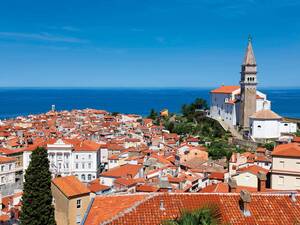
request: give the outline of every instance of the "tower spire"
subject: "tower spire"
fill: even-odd
[[[243,65],[256,65],[256,61],[253,50],[252,45],[252,38],[250,34],[248,37],[248,47],[247,45],[246,53],[244,58]]]

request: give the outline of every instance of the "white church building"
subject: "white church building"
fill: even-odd
[[[222,86],[210,92],[211,96],[210,117],[220,121],[221,120],[225,122],[228,125],[237,129],[247,132],[248,136],[255,140],[260,139],[277,139],[286,134],[295,133],[297,130],[297,125],[286,121],[280,116],[271,110],[271,103],[267,98],[266,94],[256,90],[257,84],[257,75],[256,62],[252,47],[251,38],[249,40],[245,56],[242,66],[240,86]]]

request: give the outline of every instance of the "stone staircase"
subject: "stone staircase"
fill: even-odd
[[[225,131],[229,131],[232,135],[234,138],[241,139],[242,141],[243,137],[233,126],[231,126],[223,121],[224,120],[213,118],[214,117],[210,117],[210,118],[215,120],[218,121],[221,126],[222,126]]]

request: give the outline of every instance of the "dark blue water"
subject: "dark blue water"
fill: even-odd
[[[115,88],[111,89],[95,89],[97,88],[85,89],[53,88],[0,88],[0,118],[9,118],[24,115],[42,113],[50,110],[52,104],[55,104],[57,110],[65,110],[91,108],[102,109],[112,112],[132,113],[144,115],[148,115],[151,108],[158,110],[167,108],[172,112],[179,112],[183,103],[191,103],[195,98],[200,97],[209,100],[209,93],[210,89],[191,89],[187,88],[169,89],[119,89]],[[272,103],[272,109],[281,115],[289,117],[300,118],[300,89],[264,89],[263,92],[267,94]]]

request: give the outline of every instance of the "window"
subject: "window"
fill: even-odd
[[[76,163],[75,166],[76,169],[78,169],[78,163]]]
[[[1,178],[1,183],[4,183],[5,179],[5,177],[3,175]]]
[[[91,154],[89,154],[88,157],[88,159],[91,159]]]
[[[57,159],[60,160],[62,159],[62,154],[57,154]]]
[[[92,179],[92,175],[90,174],[88,174],[88,180],[90,181]]]
[[[12,168],[12,164],[9,164],[9,170],[13,169]]]
[[[81,208],[81,199],[78,199],[77,202],[77,208]]]
[[[83,174],[82,173],[81,178],[84,182],[85,180],[85,175]]]
[[[288,126],[289,125],[285,123],[284,126]]]
[[[284,161],[280,161],[280,168],[283,169],[284,167]]]
[[[67,168],[69,168],[69,163],[65,163],[65,168],[69,169]]]
[[[279,176],[278,183],[278,185],[284,185],[284,176]]]
[[[91,169],[91,163],[88,163],[88,168]]]
[[[80,158],[78,157],[80,156],[76,155],[76,159]]]
[[[1,167],[1,171],[4,171],[5,170],[5,166],[3,164]]]
[[[85,165],[86,164],[82,163],[82,169],[85,169]]]
[[[261,125],[256,126],[259,128],[261,128]]]
[[[76,218],[76,224],[80,224],[81,222],[81,215],[77,215]]]

